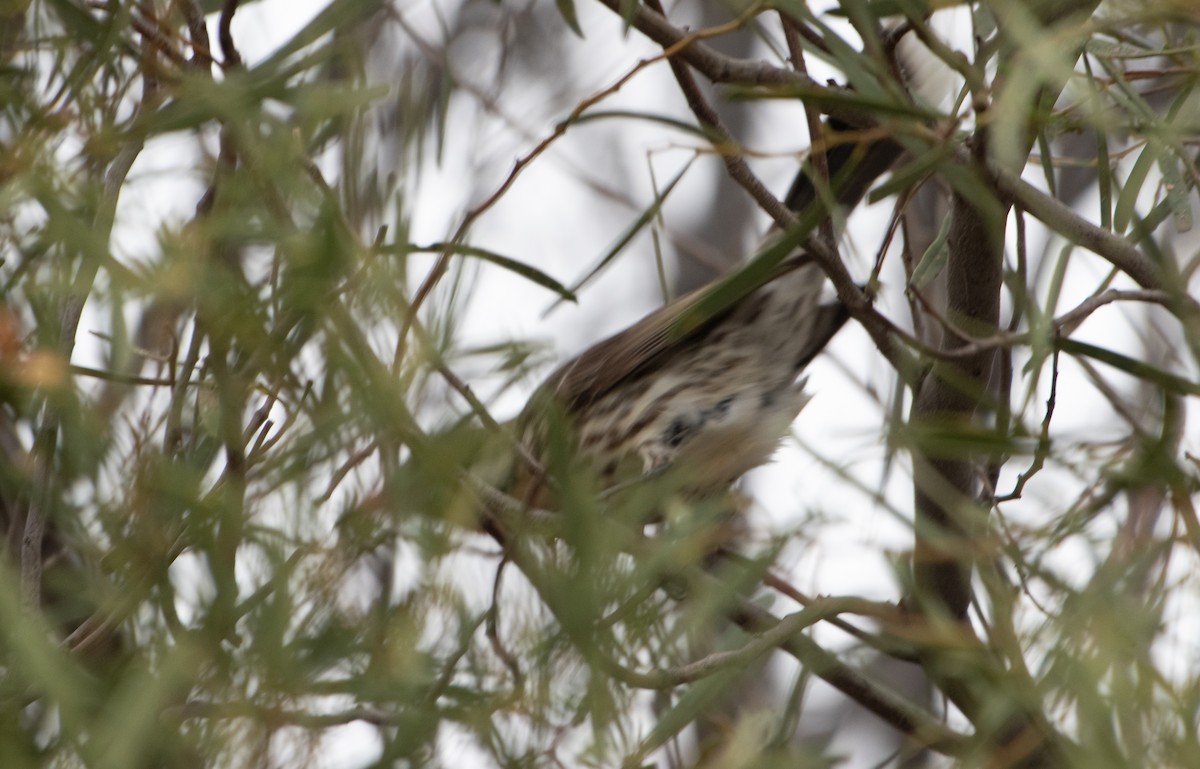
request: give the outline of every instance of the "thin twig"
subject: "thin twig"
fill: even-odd
[[[533,478],[544,483],[547,478],[545,469],[538,458],[533,454],[525,443],[502,426],[491,416],[486,407],[474,394],[470,387],[457,376],[439,356],[434,355],[431,350],[432,366],[454,390],[461,395],[484,425],[492,433],[509,437],[512,448],[531,473]]]
[[[367,459],[379,449],[378,441],[372,441],[367,446],[352,454],[333,474],[325,492],[315,501],[318,505],[323,504],[329,500],[346,476],[356,467]]]
[[[34,609],[40,606],[43,568],[42,552],[45,536],[55,469],[54,462],[61,419],[54,405],[47,403],[43,405],[42,421],[35,439],[34,450],[36,466],[35,485],[26,502],[26,513],[21,542],[21,601],[26,608]],[[73,352],[84,305],[93,288],[102,261],[97,254],[84,254],[61,311],[57,332],[59,353],[69,362]],[[104,175],[102,196],[93,221],[93,229],[106,239],[111,234],[119,193],[135,160],[141,152],[145,141],[133,136],[118,151]],[[143,75],[145,83],[142,99],[137,108],[138,113],[152,110],[161,99],[157,81],[147,60],[153,59],[150,38],[143,38]]]
[[[1062,337],[1068,336],[1089,316],[1105,305],[1123,301],[1151,303],[1170,307],[1176,298],[1167,292],[1158,290],[1131,290],[1109,289],[1101,293],[1090,296],[1074,308],[1051,321],[1051,326],[1055,333]],[[918,348],[922,352],[943,360],[952,360],[970,357],[990,350],[1008,348],[1032,342],[1033,332],[1004,331],[986,337],[972,338],[930,307],[925,307],[929,315],[939,320],[942,327],[964,343],[952,349],[937,349],[927,350]]]
[[[1034,457],[1028,469],[1019,474],[1012,491],[1005,495],[997,497],[993,500],[998,503],[1020,498],[1027,482],[1043,468],[1045,461],[1049,454],[1051,446],[1049,431],[1057,400],[1057,390],[1059,370],[1059,352],[1056,348],[1052,357],[1052,372],[1050,392],[1046,402],[1046,411],[1042,422],[1041,431]]]
[[[212,54],[205,16],[197,0],[183,0],[182,5],[183,13],[188,26],[191,44],[193,53],[191,63],[194,68],[205,73],[211,73],[211,68],[214,62]]]
[[[778,619],[769,627],[757,632],[753,638],[736,649],[713,652],[699,659],[677,666],[659,668],[650,672],[640,672],[625,668],[603,655],[598,656],[607,673],[633,687],[658,690],[672,688],[696,682],[725,669],[743,667],[784,643],[802,631],[820,622],[848,612],[857,613],[865,601],[857,598],[822,598],[813,601],[801,610]]]
[[[680,57],[715,83],[734,83],[744,85],[766,85],[785,86],[829,94],[837,93],[837,89],[828,88],[796,72],[759,61],[744,60],[724,55],[701,43],[702,38],[672,25],[662,14],[639,4],[630,17],[632,25],[649,38],[666,49],[679,52]],[[600,0],[601,3],[620,16],[625,17],[625,0]],[[762,9],[753,6],[754,14],[744,15],[747,19]],[[739,29],[746,21],[740,19],[736,24]]]
[[[805,100],[803,104],[810,140],[811,149],[809,155],[815,176],[815,183],[820,187],[829,188],[830,182],[829,166],[826,154],[826,142],[820,140],[822,133],[821,115],[812,104]],[[790,14],[780,9],[779,15],[789,53],[789,57],[795,70],[806,77],[809,75],[803,48],[800,41],[802,25]],[[830,247],[836,247],[836,237],[834,232],[832,218],[825,218],[821,224],[821,234]]]
[[[176,381],[172,378],[157,378],[132,375],[92,368],[72,363],[69,367],[69,371],[74,374],[122,384],[153,386],[158,387],[175,387]],[[197,381],[185,382],[184,386],[197,386],[203,383]]]
[[[228,69],[240,69],[243,65],[243,60],[234,42],[231,30],[232,20],[238,9],[240,0],[224,0],[218,26],[218,37],[222,52],[223,60],[223,66]]]
[[[1037,218],[1055,232],[1097,254],[1128,275],[1144,289],[1164,289],[1162,271],[1144,254],[1127,239],[1093,224],[1084,219],[1068,206],[1039,190],[1012,172],[994,163],[989,163],[986,167],[998,193]]]
[[[741,22],[735,21],[724,25],[688,33],[665,48],[662,53],[641,60],[615,82],[579,102],[569,115],[555,127],[552,133],[531,150],[516,161],[512,169],[496,190],[486,199],[467,213],[454,234],[447,243],[447,247],[416,291],[399,330],[392,368],[393,372],[398,372],[405,353],[408,335],[421,307],[448,269],[453,253],[452,249],[464,241],[470,228],[479,217],[497,203],[526,168],[564,134],[588,109],[616,93],[637,74],[651,65],[673,56],[699,40],[724,34],[738,28]]]
[[[916,661],[909,644],[901,644],[895,639],[885,639],[863,630],[837,616],[829,616],[824,621],[878,651],[896,659],[909,662]],[[812,606],[824,598],[813,598],[799,590],[782,577],[769,570],[762,577],[762,585],[776,591],[803,606]],[[868,616],[882,621],[893,622],[899,618],[896,605],[886,603],[862,601],[852,613]],[[750,559],[726,547],[722,547],[717,551],[721,557],[745,565],[750,564]]]
[[[177,50],[172,39],[158,25],[158,20],[152,16],[148,18],[140,18],[136,12],[130,14],[130,24],[137,33],[145,40],[153,43],[155,49],[181,68],[186,67],[188,63],[187,59]],[[138,10],[146,14],[145,7],[139,6]]]
[[[403,713],[371,707],[361,706],[338,712],[317,715],[307,711],[291,710],[276,707],[262,706],[249,702],[226,702],[190,701],[181,705],[168,707],[163,715],[173,720],[205,719],[212,720],[248,719],[258,723],[286,724],[309,729],[321,729],[332,728],[356,722],[364,722],[379,726],[395,726],[404,724],[411,718]]]
[[[513,676],[513,689],[519,691],[523,688],[525,677],[516,658],[507,648],[500,637],[499,624],[499,614],[500,594],[503,572],[509,561],[507,554],[500,559],[497,565],[492,587],[491,604],[486,614],[485,632],[493,650]]]

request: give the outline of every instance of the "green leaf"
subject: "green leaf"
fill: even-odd
[[[382,84],[360,87],[355,87],[342,81],[334,84],[306,84],[301,88],[289,89],[282,94],[282,101],[294,105],[302,115],[311,119],[328,119],[369,107],[371,103],[386,97],[390,90],[390,86]]]
[[[1188,232],[1192,226],[1192,211],[1189,196],[1189,188],[1178,158],[1171,154],[1164,153],[1158,160],[1158,165],[1163,177],[1163,187],[1165,195],[1164,203],[1169,207],[1174,217],[1176,230],[1180,232]]]
[[[1165,157],[1160,160],[1160,168],[1163,174],[1166,193],[1166,202],[1170,205],[1176,221],[1176,227],[1179,232],[1189,231],[1192,226],[1192,214],[1190,202],[1188,198],[1190,190],[1183,168],[1190,167],[1193,161],[1184,141],[1184,136],[1191,132],[1189,127],[1176,125],[1180,115],[1192,100],[1195,87],[1195,82],[1189,82],[1182,87],[1168,111],[1164,135],[1166,141],[1172,150],[1170,161]],[[1188,122],[1189,118],[1185,117],[1183,121]]]
[[[83,8],[83,4],[66,0],[47,0],[47,4],[53,8],[59,20],[70,35],[91,41],[96,42],[102,33],[104,25],[95,17],[90,14]]]
[[[1141,361],[1107,349],[1068,338],[1058,339],[1057,345],[1060,350],[1069,354],[1091,358],[1118,369],[1134,377],[1157,385],[1169,391],[1185,395],[1200,396],[1200,384]]]
[[[912,188],[931,174],[953,154],[958,142],[945,142],[937,146],[924,150],[913,151],[913,147],[909,148],[914,157],[912,161],[893,169],[890,178],[872,189],[868,197],[868,202],[873,203],[891,196],[903,190]]]
[[[696,125],[668,115],[662,115],[626,110],[598,110],[586,112],[573,120],[570,124],[575,125],[594,121],[611,119],[626,120],[642,120],[667,126],[706,140],[710,137]]]
[[[0,655],[5,660],[6,678],[11,679],[6,688],[28,687],[28,695],[44,696],[57,707],[67,728],[77,728],[85,709],[92,705],[94,679],[89,676],[78,660],[55,642],[56,634],[47,623],[42,612],[28,612],[20,603],[19,580],[6,561],[0,568]]]
[[[664,203],[675,187],[691,167],[690,160],[654,199],[651,203],[631,225],[619,236],[617,240],[601,257],[598,262],[569,290],[574,293],[578,292],[608,266],[633,239],[637,234],[655,219]]]
[[[162,718],[164,709],[177,701],[181,692],[186,691],[197,669],[203,667],[205,660],[190,643],[177,643],[161,650],[155,667],[133,665],[112,690],[107,692],[105,707],[100,711],[95,731],[95,744],[88,747],[99,755],[94,765],[115,769],[139,765],[144,757],[162,743]]]
[[[1036,132],[1036,141],[1041,158],[1046,159],[1054,157],[1050,142],[1048,124],[1043,123],[1040,130]],[[1046,182],[1048,194],[1054,198],[1058,198],[1056,179],[1052,162],[1044,162],[1040,163],[1043,173],[1043,177]]]
[[[443,242],[425,245],[411,244],[381,247],[380,252],[393,254],[414,253],[438,253],[449,252],[465,256],[478,258],[515,273],[538,285],[551,290],[567,301],[576,302],[577,298],[573,291],[535,267],[486,249],[469,245]]]
[[[1113,218],[1113,227],[1115,232],[1120,233],[1126,231],[1134,215],[1137,200],[1148,175],[1150,168],[1158,160],[1159,148],[1154,140],[1148,140],[1146,145],[1131,169],[1119,194],[1116,205]]]
[[[1125,42],[1118,43],[1099,39],[1093,39],[1088,41],[1085,47],[1086,52],[1097,57],[1124,59],[1154,58],[1189,54],[1195,56],[1200,50],[1200,46],[1195,45],[1159,48],[1152,46],[1135,45]]]
[[[972,3],[971,8],[972,29],[975,39],[986,40],[992,37],[997,29],[996,19],[986,3]]]
[[[225,3],[225,0],[200,0],[200,6],[205,14],[213,14],[221,11]],[[243,0],[239,4],[240,8],[258,1],[256,0]]]
[[[992,4],[1006,38],[1013,44],[999,62],[1002,84],[997,91],[994,103],[989,112],[994,121],[989,129],[994,158],[1008,170],[1018,170],[1026,165],[1032,138],[1029,134],[1030,123],[1045,123],[1053,113],[1053,97],[1074,75],[1078,49],[1085,41],[1080,31],[1047,27],[1041,19],[1043,10],[1053,16],[1052,9],[1041,5],[1030,6],[1022,3]]]
[[[555,0],[556,4],[561,16],[570,29],[581,38],[585,37],[579,23],[575,6],[574,0]]]
[[[828,48],[828,60],[835,64],[844,74],[851,87],[857,94],[874,99],[887,99],[891,96],[885,93],[880,86],[880,72],[872,67],[878,63],[863,55],[857,45],[850,42],[838,34],[820,18],[809,13],[806,19],[809,23],[818,29]]]
[[[326,35],[353,23],[378,9],[379,5],[378,0],[335,0],[258,67],[258,69],[271,70],[282,67],[287,58]]]
[[[882,20],[890,17],[911,15],[915,12],[922,16],[926,15],[932,10],[942,10],[967,4],[967,0],[939,0],[933,9],[934,3],[930,0],[910,0],[906,3],[899,0],[872,0],[866,4],[875,19]],[[848,17],[851,13],[839,6],[829,10],[828,15],[836,17]]]
[[[1098,129],[1096,133],[1097,150],[1097,180],[1099,196],[1100,214],[1100,224],[1102,228],[1112,230],[1113,201],[1112,197],[1113,175],[1113,167],[1111,162],[1108,144],[1109,138],[1107,132]],[[1094,77],[1089,57],[1084,56],[1082,61],[1089,78]]]
[[[850,108],[871,114],[880,119],[893,116],[906,119],[934,120],[940,117],[936,112],[911,102],[906,102],[873,88],[873,93],[869,95],[860,92],[822,86],[809,86],[798,84],[763,86],[730,86],[721,91],[731,100],[774,99],[799,100],[827,114],[837,109]]]
[[[949,251],[947,246],[950,227],[950,217],[943,218],[939,231],[922,256],[913,272],[911,284],[916,289],[924,288],[941,273],[948,260]]]
[[[720,314],[769,280],[775,268],[801,244],[815,228],[824,214],[821,206],[809,206],[795,227],[774,240],[745,266],[715,284],[686,311],[682,312],[672,325],[672,338],[681,338],[690,334],[710,319]]]
[[[619,13],[623,22],[623,32],[627,33],[629,29],[632,25],[640,4],[638,0],[620,0],[619,7]]]
[[[1036,449],[1035,442],[1028,439],[1019,439],[989,427],[946,419],[939,421],[926,420],[897,428],[898,436],[927,456],[957,459],[967,456],[993,456],[1032,455]]]

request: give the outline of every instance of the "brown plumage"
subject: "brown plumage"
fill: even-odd
[[[729,486],[747,471],[767,461],[807,401],[800,374],[845,322],[848,314],[840,303],[820,303],[824,274],[810,258],[802,253],[785,260],[765,283],[722,312],[683,333],[679,321],[718,287],[713,283],[656,310],[623,331],[591,347],[550,375],[527,405],[521,419],[524,441],[536,457],[545,455],[551,412],[565,417],[575,452],[593,466],[604,486],[674,466],[685,473],[687,488],[700,493]],[[898,146],[885,139],[864,146],[840,145],[827,154],[837,202],[852,206],[901,153]],[[815,186],[802,174],[784,200],[794,211],[819,204]],[[541,480],[527,476],[515,488],[524,501],[542,508],[554,502]]]

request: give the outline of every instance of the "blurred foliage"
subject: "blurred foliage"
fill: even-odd
[[[1032,766],[1003,736],[1011,708],[1038,715],[1074,767],[1200,766],[1196,643],[1197,461],[1185,451],[1200,345],[1192,288],[1200,258],[1171,236],[1194,223],[1199,41],[1186,3],[1111,3],[1081,22],[1082,3],[943,3],[968,8],[976,34],[967,50],[938,52],[965,85],[951,107],[911,103],[889,63],[881,19],[902,14],[923,35],[922,2],[843,2],[829,14],[792,0],[734,9],[772,54],[757,66],[791,72],[780,15],[790,18],[803,54],[837,69],[853,92],[790,82],[732,82],[725,94],[746,99],[806,99],[813,108],[866,111],[912,154],[876,192],[903,207],[926,178],[974,203],[1004,237],[1007,328],[946,330],[944,274],[956,244],[943,228],[903,255],[908,285],[897,303],[893,393],[882,396],[879,441],[895,456],[977,458],[985,525],[976,542],[975,640],[943,626],[896,619],[913,584],[905,557],[896,558],[897,603],[849,596],[795,611],[797,594],[770,573],[785,548],[819,537],[818,514],[736,557],[714,555],[733,536],[736,499],[688,500],[670,474],[602,491],[561,434],[546,464],[564,509],[541,518],[497,498],[515,463],[514,437],[453,374],[461,367],[489,372],[488,400],[527,386],[540,355],[526,340],[473,349],[455,333],[479,261],[571,300],[659,223],[665,200],[694,182],[682,170],[636,206],[585,278],[568,287],[530,260],[474,239],[471,225],[485,198],[442,243],[413,244],[408,233],[425,168],[452,153],[454,106],[469,103],[498,114],[528,89],[570,117],[526,143],[527,163],[540,162],[537,148],[589,122],[653,124],[679,142],[714,136],[691,113],[626,110],[586,101],[559,60],[579,41],[636,34],[641,2],[612,2],[611,23],[595,24],[590,0],[520,5],[467,1],[438,11],[442,40],[425,39],[385,0],[334,0],[264,59],[243,62],[227,23],[237,2],[39,0],[0,7],[0,519],[7,543],[0,564],[0,764],[6,767],[344,766],[349,745],[372,766],[833,766],[839,758],[829,742],[796,732],[812,676],[876,685],[865,659],[886,652],[968,682],[983,705],[883,698],[889,724],[909,719],[894,765]],[[1090,232],[1051,224],[1043,245],[1027,235],[1029,211],[1011,217],[986,172],[964,165],[984,125],[996,163],[1020,171],[1150,261],[1161,284],[1140,287],[1083,250]],[[934,354],[943,333],[1000,351],[1000,386],[985,393],[959,382],[989,415],[982,421],[907,421],[915,378],[949,365]],[[779,648],[802,663],[786,705],[747,712],[690,754],[678,746],[743,672]],[[171,169],[195,213],[180,220],[144,221],[117,202],[143,182],[137,161],[151,151],[184,146]],[[1076,370],[1075,385],[1108,404],[1098,435],[1056,431],[1054,401],[1082,396],[1059,386],[1059,365]],[[708,313],[746,295],[816,225],[808,221],[709,295]],[[1135,348],[1072,338],[1083,319],[1112,305],[1152,308],[1118,315]],[[817,646],[808,628],[836,621],[855,645]],[[499,63],[473,61],[472,34],[500,39]],[[1090,285],[1064,292],[1068,267],[1088,260]],[[495,91],[482,94],[462,73],[473,66],[492,74]],[[710,640],[721,620],[736,619],[747,632]],[[101,369],[71,363],[84,346],[105,361]],[[1070,571],[1055,556],[1066,549],[1083,554]],[[1089,181],[1071,191],[1066,174],[1083,168]],[[121,243],[116,226],[133,232],[146,249]]]

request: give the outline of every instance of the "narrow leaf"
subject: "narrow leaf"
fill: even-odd
[[[1129,225],[1134,213],[1138,197],[1145,182],[1150,169],[1157,159],[1158,149],[1154,141],[1147,141],[1146,145],[1131,169],[1119,194],[1114,213],[1113,223],[1114,231],[1119,233],[1125,232]]]
[[[1069,354],[1091,358],[1118,369],[1136,378],[1158,385],[1168,391],[1186,395],[1200,395],[1200,384],[1114,351],[1068,338],[1062,338],[1057,343],[1059,349]]]
[[[381,248],[380,252],[393,254],[410,253],[441,253],[447,251],[464,256],[475,257],[515,273],[538,285],[548,289],[559,295],[562,299],[573,302],[577,301],[575,293],[542,271],[530,265],[483,248],[462,244],[440,242],[427,245],[408,244]]]
[[[585,37],[579,23],[575,6],[574,0],[555,0],[558,9],[563,20],[574,33],[581,38]]]
[[[913,272],[911,284],[914,288],[919,289],[923,288],[940,274],[948,259],[949,251],[947,246],[950,226],[950,217],[945,217],[936,236],[922,256]]]
[[[590,282],[613,261],[618,254],[626,247],[641,230],[654,220],[669,195],[691,166],[690,160],[654,199],[651,203],[606,252],[599,260],[574,286],[566,290],[573,295]]]

